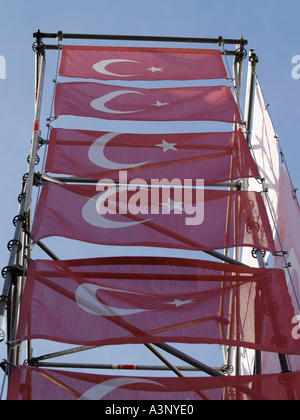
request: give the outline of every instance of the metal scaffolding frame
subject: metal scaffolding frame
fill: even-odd
[[[35,174],[36,153],[39,143],[47,143],[40,140],[40,132],[39,127],[45,70],[45,50],[58,49],[60,45],[46,45],[41,41],[46,38],[55,39],[59,42],[64,39],[99,40],[175,42],[215,44],[224,48],[225,44],[235,45],[236,49],[232,51],[223,50],[224,54],[234,56],[234,73],[236,100],[240,107],[242,70],[242,64],[245,57],[245,51],[244,47],[248,42],[242,38],[238,39],[208,38],[187,38],[144,36],[94,35],[56,33],[43,33],[38,30],[33,35],[35,39],[34,48],[36,59],[36,91],[34,123],[31,144],[28,172],[20,200],[19,212],[13,221],[16,227],[13,240],[9,244],[10,252],[8,266],[1,271],[5,278],[2,294],[0,298],[0,321],[4,319],[5,310],[7,309],[8,337],[8,348],[7,363],[1,365],[9,376],[11,366],[16,366],[20,364],[20,351],[14,349],[14,343],[19,312],[19,303],[24,285],[23,280],[26,276],[27,263],[30,256],[29,252],[31,200],[34,181],[39,180],[40,184],[49,183],[93,183],[98,181],[85,178],[71,177],[51,177],[45,174]],[[201,371],[211,376],[223,376],[231,371],[232,348],[224,348],[225,365],[212,368],[165,343],[153,343],[144,345],[161,360],[165,366],[150,366],[144,365],[136,367],[126,365],[121,369],[156,370],[171,370],[178,376],[184,376],[182,371],[191,370]],[[27,360],[30,365],[38,367],[113,369],[119,369],[121,365],[58,363],[43,362],[48,359],[94,348],[86,346],[32,358],[31,353],[31,343],[27,344]],[[245,114],[247,139],[249,142],[251,128],[254,85],[254,70],[258,60],[252,49],[249,58],[247,92]],[[205,251],[209,255],[230,264],[244,265],[240,260],[240,253],[237,249],[235,259],[216,251]],[[157,347],[187,363],[193,367],[176,367],[159,352]],[[241,189],[240,182],[227,182],[212,185],[221,188]],[[39,240],[36,244],[53,260],[59,259],[52,251]],[[237,348],[236,369],[236,374],[240,374],[241,354]],[[288,371],[285,355],[280,357],[282,372]],[[260,373],[260,352],[256,353],[256,373]],[[260,267],[264,267],[262,253],[258,249],[257,253],[260,263]],[[21,248],[26,253],[21,262]]]

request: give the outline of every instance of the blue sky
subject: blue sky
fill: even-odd
[[[239,38],[242,34],[248,41],[247,50],[254,49],[259,58],[257,72],[266,100],[270,105],[269,110],[283,150],[295,187],[300,188],[300,178],[299,163],[300,147],[298,125],[300,114],[300,79],[296,80],[292,77],[292,58],[300,53],[300,40],[299,25],[300,5],[298,0],[275,1],[267,0],[240,1],[236,0],[210,2],[202,0],[99,0],[71,1],[63,0],[41,1],[2,0],[0,12],[0,55],[5,58],[6,70],[6,79],[0,79],[0,152],[1,191],[0,220],[1,237],[0,269],[7,265],[8,255],[6,244],[13,236],[12,218],[18,213],[17,197],[20,192],[22,175],[26,172],[33,123],[34,101],[34,54],[31,47],[34,40],[32,35],[38,28],[43,32],[56,32],[61,29],[64,33],[97,33],[123,35],[148,35],[188,37]],[[42,107],[41,127],[42,135],[46,135],[45,121],[49,114],[57,54],[53,51],[48,51],[45,90]],[[5,356],[5,344],[0,342],[0,360]],[[126,361],[116,360],[111,363],[129,363]],[[245,84],[247,62],[245,68],[243,80]],[[207,363],[213,363],[206,354]],[[102,45],[114,45],[111,41]],[[2,279],[0,285],[2,290]]]

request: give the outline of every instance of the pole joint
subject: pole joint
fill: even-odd
[[[221,368],[221,372],[225,374],[230,376],[234,371],[234,367],[231,365],[222,365]]]
[[[22,277],[25,270],[25,276],[26,274],[26,270],[23,266],[19,265],[14,265],[10,266],[6,266],[3,268],[1,273],[3,278],[5,279],[8,272],[9,273],[11,274],[11,280],[12,284],[15,284],[16,282],[16,278],[18,277]],[[4,297],[5,295],[1,296],[0,295],[0,300],[4,300]]]
[[[32,48],[34,52],[40,54],[40,55],[44,55],[45,51],[45,47],[43,42],[42,41],[42,35],[39,29],[38,30],[35,34],[36,39],[37,40],[33,43]]]
[[[260,250],[256,248],[253,248],[251,252],[253,258],[257,259],[258,258],[257,256],[260,252],[263,258],[264,258],[266,254],[266,251],[264,250]]]
[[[253,50],[250,50],[249,62],[250,62],[252,69],[253,73],[255,70],[256,66],[259,61],[258,57],[254,52]]]
[[[243,36],[241,36],[239,44],[239,46],[235,52],[235,59],[236,61],[240,61],[244,60],[247,56],[247,51],[245,48],[245,44],[246,46],[247,42],[248,41],[244,40]]]

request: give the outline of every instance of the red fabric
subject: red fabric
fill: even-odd
[[[296,313],[299,314],[300,296],[300,211],[291,182],[284,164],[280,168],[278,207],[278,211],[277,230],[279,238],[276,238],[276,249],[281,251],[281,245],[283,250],[287,252],[285,259],[282,257],[275,257],[274,266],[281,269],[285,266],[286,261],[291,263],[291,267],[286,272],[287,281]]]
[[[298,317],[293,320],[292,332],[300,341],[300,329],[299,325],[300,321],[300,269],[300,211],[287,170],[284,163],[280,169],[279,184],[278,207],[277,232],[276,243],[276,249],[286,251],[285,258],[281,257],[275,257],[274,262],[274,267],[281,269],[289,262],[291,266],[284,270],[288,287],[295,313]],[[289,360],[293,371],[300,369],[300,358],[291,356]],[[270,369],[273,363],[267,368]]]
[[[237,179],[253,176],[258,176],[257,168],[251,156],[244,136],[239,132],[217,133],[158,134],[110,133],[106,132],[58,129],[51,130],[47,159],[45,169],[53,173],[67,174],[98,179],[108,177],[114,180],[119,178],[119,170],[127,170],[127,179],[141,178],[149,182],[153,178],[161,178],[175,179],[179,173],[182,179],[204,179],[205,184]]]
[[[207,121],[241,122],[241,117],[236,103],[229,87],[223,86],[149,89],[115,86],[90,82],[74,82],[70,83],[61,83],[56,86],[55,103],[55,115],[71,115],[100,118],[110,120],[170,121],[196,121],[200,120]]]
[[[283,273],[275,269],[254,269],[204,261],[181,259],[145,257],[115,257],[83,260],[59,261],[38,261],[30,264],[21,306],[20,321],[17,338],[22,340],[38,338],[83,345],[102,345],[139,343],[177,342],[237,345],[262,350],[292,354],[299,354],[300,342],[290,335],[293,312]],[[233,295],[239,295],[240,305],[236,305],[236,310],[230,307]],[[257,299],[258,292],[261,296],[261,301],[258,306]],[[236,279],[240,279],[239,286],[235,285]],[[27,322],[30,330],[26,330]],[[235,319],[239,319],[236,326]]]
[[[203,79],[213,79],[226,78],[227,76],[220,51],[212,50],[190,49],[155,48],[102,47],[96,46],[64,46],[62,50],[62,57],[59,72],[61,76],[107,80],[180,80]]]
[[[186,408],[193,405],[193,401],[202,399],[221,400],[299,400],[300,394],[300,372],[278,374],[245,376],[219,377],[191,377],[187,378],[161,377],[133,377],[90,374],[44,369],[23,366],[18,369],[12,369],[9,383],[7,400],[99,400],[114,401],[114,412],[105,414],[123,414],[117,409],[124,406],[116,401],[165,400],[178,400],[173,406],[184,405]],[[195,406],[188,409],[193,410],[193,414],[199,414],[199,406]],[[113,409],[112,404],[107,404],[105,409]],[[158,414],[162,414],[159,407],[155,405]],[[131,404],[131,406],[139,407],[139,404]],[[134,414],[126,410],[124,414]],[[141,406],[137,414],[141,414]],[[173,405],[167,404],[170,409]],[[130,403],[125,405],[130,408]],[[173,409],[173,415],[177,412]]]
[[[137,193],[127,192],[129,197],[119,194],[110,196],[109,200],[115,200],[117,214],[100,214],[96,208],[102,193],[97,192],[95,186],[61,185],[52,184],[43,187],[38,205],[33,228],[33,239],[36,240],[51,236],[61,236],[88,242],[110,245],[124,245],[147,246],[202,250],[208,250],[245,245],[262,249],[274,250],[274,244],[268,220],[261,196],[256,192],[204,190],[204,204],[200,193],[200,198],[193,195],[194,214],[188,215],[187,212],[192,212],[190,205],[177,201],[174,187],[170,198],[177,206],[172,210],[172,205],[168,206],[166,199],[160,196],[158,205],[152,202],[151,192],[144,190],[138,193],[148,204],[140,207],[144,214],[132,214],[131,203]],[[124,210],[128,214],[118,214]],[[154,192],[159,189],[153,188]]]

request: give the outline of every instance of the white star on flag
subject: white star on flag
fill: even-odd
[[[177,209],[181,211],[183,211],[182,204],[184,203],[180,202],[174,202],[169,196],[167,203],[161,203],[162,206],[167,206],[169,211],[176,209]]]
[[[145,69],[148,70],[152,72],[158,72],[156,71],[163,72],[163,68],[157,68],[153,66],[150,68]]]
[[[151,106],[155,106],[159,107],[167,105],[171,104],[169,103],[171,102],[167,103],[162,103],[157,100],[156,103],[157,104],[151,104]]]
[[[176,307],[181,306],[187,304],[194,303],[194,300],[192,299],[185,301],[181,301],[177,299],[175,299],[174,302],[166,302],[166,304],[176,305]]]
[[[158,144],[154,146],[158,147],[162,147],[163,148],[163,152],[166,152],[168,150],[173,150],[178,151],[174,146],[178,143],[168,143],[164,140],[162,140],[162,144]]]

